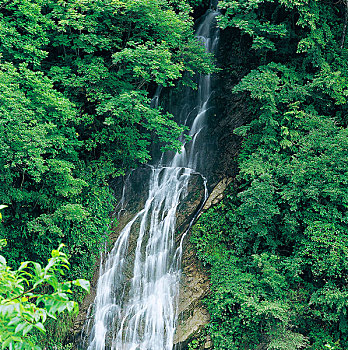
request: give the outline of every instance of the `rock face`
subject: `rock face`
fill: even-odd
[[[185,349],[191,339],[202,331],[205,326],[209,321],[210,317],[208,312],[203,304],[203,299],[209,294],[209,277],[207,272],[202,266],[195,256],[195,252],[191,244],[187,243],[184,250],[182,262],[183,269],[180,286],[179,307],[179,314],[178,323],[174,340],[175,349]]]
[[[209,286],[209,271],[202,266],[201,262],[197,259],[195,250],[189,240],[189,233],[185,240],[182,261],[182,276],[180,285],[179,308],[179,316],[178,323],[174,340],[175,349],[185,350],[192,339],[197,338],[201,338],[202,333],[204,339],[202,349],[212,349],[212,343],[209,336],[205,337],[204,330],[210,319],[210,315],[203,302],[204,298],[208,296],[210,291]],[[219,202],[223,197],[223,193],[232,180],[232,178],[224,178],[215,186],[203,207],[200,214]]]
[[[203,270],[198,270],[199,263],[195,258],[194,251],[187,242],[184,247],[182,292],[180,295],[180,319],[185,320],[185,323],[178,327],[176,338],[178,343],[188,338],[192,331],[190,330],[191,326],[196,330],[209,320],[207,313],[203,308],[192,311],[199,303],[198,301],[208,292],[208,279]],[[111,249],[119,234],[126,224],[133,218],[136,213],[142,209],[148,194],[151,168],[139,168],[123,181],[120,178],[111,185],[114,190],[119,196],[118,201],[119,205],[114,214],[117,218],[117,225],[112,231],[110,236],[109,249]],[[177,244],[179,244],[189,225],[197,213],[202,207],[205,196],[205,188],[204,181],[201,175],[197,174],[192,174],[189,182],[188,189],[178,208],[176,220],[176,228],[177,234],[176,238]],[[85,299],[80,307],[80,312],[74,323],[73,330],[75,343],[80,343],[81,333],[85,321],[88,316],[88,311],[95,299],[99,272],[100,259],[96,265],[93,279],[91,283],[91,292]],[[135,249],[137,237],[137,231],[129,239],[129,255],[133,254]],[[188,316],[190,312],[194,317]],[[184,242],[187,241],[186,236]]]
[[[174,339],[174,349],[185,349],[191,338],[202,330],[209,321],[210,317],[208,312],[203,304],[203,299],[209,294],[209,278],[208,273],[197,258],[195,251],[192,245],[189,241],[190,232],[188,232],[184,239],[183,245],[182,268],[182,274],[180,284],[179,304],[178,305],[179,311],[178,322]],[[199,197],[198,193],[199,186],[193,182],[189,189],[191,196],[182,202],[178,212],[177,225],[178,238],[180,238],[180,232],[184,232],[187,230],[197,211],[202,209],[201,203],[197,200],[205,194],[203,192]],[[184,217],[189,213],[192,213],[185,220]]]

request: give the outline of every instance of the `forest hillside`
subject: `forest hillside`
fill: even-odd
[[[185,130],[164,107],[152,108],[150,102],[158,85],[168,88],[196,87],[193,79],[196,73],[216,73],[225,85],[221,87],[224,114],[233,117],[236,99],[245,116],[245,124],[233,131],[240,142],[238,154],[229,165],[236,175],[220,203],[205,212],[194,226],[191,240],[197,250],[197,254],[210,272],[211,293],[205,302],[212,318],[206,330],[217,350],[282,350],[305,349],[316,350],[348,350],[348,218],[347,214],[348,198],[348,103],[348,0],[228,0],[219,2],[218,26],[221,32],[221,43],[217,63],[194,36],[194,21],[210,6],[205,0],[0,0],[0,6],[0,206],[2,215],[0,273],[0,339],[5,349],[12,345],[14,349],[70,349],[62,343],[72,320],[64,312],[58,321],[47,321],[43,311],[39,322],[34,316],[36,306],[51,292],[70,294],[72,284],[87,291],[100,247],[104,244],[113,225],[112,213],[116,204],[108,182],[151,159],[151,149],[155,143],[163,150],[179,150],[181,145],[179,137]],[[65,310],[72,312],[77,305],[65,298],[47,303],[49,319]],[[28,317],[22,315],[11,324],[10,312],[27,303]],[[199,349],[201,339],[194,339],[188,348]],[[74,290],[73,298],[81,301],[83,293]],[[18,287],[25,279],[30,287]],[[20,264],[25,261],[35,261],[36,265]]]
[[[223,70],[228,78],[225,90],[231,108],[237,96],[248,118],[246,123],[234,131],[242,139],[237,160],[238,173],[221,203],[208,211],[195,226],[192,241],[196,244],[200,258],[210,268],[212,293],[206,302],[212,317],[208,332],[212,335],[215,349],[237,350],[244,349],[283,349],[342,350],[348,348],[347,297],[348,249],[348,167],[347,98],[348,94],[347,1],[240,0],[219,2],[222,14],[219,20],[225,47]]]

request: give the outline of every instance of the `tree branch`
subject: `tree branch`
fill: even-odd
[[[35,288],[32,288],[28,290],[20,294],[20,295],[9,300],[6,302],[10,302],[12,301],[23,297],[24,295],[25,297],[25,294],[29,293],[35,290]]]

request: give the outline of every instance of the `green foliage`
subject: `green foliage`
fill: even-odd
[[[207,333],[205,329],[201,329],[193,335],[187,346],[187,348],[188,350],[201,349],[205,348],[205,345],[207,341]]]
[[[238,159],[239,174],[236,182],[219,205],[204,214],[195,226],[192,239],[198,250],[198,255],[211,270],[212,295],[206,301],[212,316],[210,327],[215,349],[302,349],[323,350],[329,348],[346,349],[348,345],[346,277],[348,273],[347,257],[348,237],[347,211],[348,207],[347,186],[348,141],[347,122],[347,81],[348,77],[347,52],[342,42],[345,9],[340,2],[298,1],[224,1],[221,5],[224,10],[219,22],[222,27],[232,26],[239,29],[243,44],[255,50],[254,69],[250,70],[230,92],[244,95],[245,109],[251,111],[252,120],[234,131],[244,139]]]
[[[276,50],[276,48],[273,39],[280,38],[284,38],[287,34],[286,23],[280,23],[274,24],[267,17],[262,8],[264,4],[265,7],[267,3],[273,3],[276,1],[249,0],[237,1],[234,0],[230,1],[223,1],[218,4],[225,13],[219,18],[219,24],[223,29],[230,26],[236,27],[244,34],[250,35],[253,41],[252,48],[258,50],[262,49],[265,50]]]
[[[22,259],[43,263],[47,255],[60,243],[64,243],[72,266],[68,273],[70,278],[92,277],[95,258],[113,223],[110,215],[115,203],[107,182],[150,158],[151,142],[157,142],[163,150],[180,148],[179,137],[184,129],[173,121],[172,116],[160,108],[150,108],[150,98],[158,84],[169,87],[185,75],[184,82],[190,85],[195,72],[211,72],[213,68],[209,55],[205,54],[203,46],[193,35],[192,5],[200,6],[202,1],[136,0],[13,0],[0,3],[0,137],[1,141],[0,164],[0,202],[9,206],[4,211],[0,239],[7,239],[8,244],[3,251],[9,265],[16,267]]]
[[[195,339],[193,340],[189,343],[188,348],[190,350],[199,348],[199,341]]]
[[[110,178],[123,174],[129,169],[150,159],[150,144],[157,141],[164,149],[177,149],[181,146],[178,140],[183,128],[174,122],[171,115],[160,109],[150,108],[149,92],[153,91],[155,84],[170,86],[185,73],[187,84],[195,71],[212,72],[212,66],[200,42],[193,38],[193,21],[190,16],[191,8],[185,1],[136,1],[132,0],[118,1],[101,0],[85,1],[36,1],[16,0],[3,3],[0,8],[0,127],[1,147],[0,166],[2,170],[0,196],[1,202],[10,205],[4,216],[4,228],[1,234],[10,243],[4,253],[12,266],[27,252],[25,258],[40,261],[60,242],[65,243],[72,258],[72,273],[89,273],[93,262],[89,255],[97,250],[111,224],[109,216],[114,203],[107,184]]]
[[[44,324],[47,318],[51,318],[56,319],[58,315],[66,310],[70,313],[78,311],[78,304],[69,298],[69,294],[72,294],[71,286],[77,286],[88,292],[90,287],[88,281],[81,279],[65,282],[60,282],[60,276],[65,274],[69,267],[69,263],[65,254],[61,252],[62,244],[58,249],[52,251],[52,257],[48,260],[48,264],[44,267],[37,263],[29,261],[23,262],[17,270],[13,270],[8,266],[4,257],[0,255],[0,341],[2,345],[2,349],[41,349],[41,347],[34,343],[29,334],[36,330],[45,333],[46,331]]]

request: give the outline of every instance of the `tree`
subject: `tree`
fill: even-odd
[[[71,301],[69,297],[72,293],[72,286],[78,286],[89,293],[89,282],[82,279],[64,282],[60,281],[60,277],[69,269],[69,263],[65,254],[61,250],[64,245],[60,245],[58,249],[52,251],[52,257],[48,260],[48,264],[43,268],[39,263],[29,261],[23,262],[17,270],[13,270],[8,266],[4,257],[0,255],[0,342],[2,345],[2,349],[42,349],[39,345],[34,342],[30,335],[33,331],[37,330],[44,333],[46,331],[44,324],[47,318],[51,318],[56,319],[58,315],[66,310],[70,313],[78,311],[78,305],[75,301]]]
[[[116,203],[108,182],[114,177],[123,175],[132,168],[149,161],[151,144],[156,141],[163,150],[180,148],[179,137],[184,130],[163,108],[150,108],[150,100],[158,84],[169,87],[182,78],[186,84],[193,86],[192,79],[195,72],[209,72],[213,70],[211,59],[199,41],[194,38],[190,3],[198,5],[203,1],[165,0],[61,0],[11,0],[0,4],[0,169],[0,202],[9,205],[4,214],[0,237],[9,243],[2,252],[8,264],[16,269],[22,259],[43,263],[50,252],[61,243],[65,244],[71,267],[66,273],[72,279],[91,276],[95,259],[113,224],[112,212]]]
[[[220,23],[222,27],[234,27],[240,35],[240,43],[252,51],[252,67],[245,58],[247,72],[233,88],[232,93],[240,95],[244,102],[243,110],[250,111],[250,119],[235,131],[243,140],[238,159],[239,172],[235,184],[231,186],[222,203],[203,215],[194,230],[193,240],[198,248],[198,254],[211,269],[212,294],[207,303],[212,316],[211,327],[215,347],[219,349],[253,349],[259,346],[268,349],[296,349],[307,348],[315,350],[328,348],[345,349],[348,345],[346,276],[348,272],[347,258],[348,240],[347,211],[348,207],[346,165],[348,161],[347,106],[347,89],[348,69],[346,57],[348,51],[340,44],[345,25],[343,2],[247,0],[243,1],[224,1]]]
[[[150,159],[150,146],[153,141],[159,143],[163,150],[180,148],[179,138],[184,128],[173,121],[173,117],[160,108],[150,108],[150,98],[158,83],[168,87],[184,76],[188,85],[195,71],[212,72],[212,65],[200,42],[193,37],[191,8],[186,1],[134,1],[86,0],[42,1],[13,0],[0,6],[0,79],[0,135],[2,148],[0,163],[2,169],[0,201],[9,205],[10,215],[4,215],[4,229],[1,237],[8,239],[8,250],[3,253],[13,266],[23,252],[31,251],[26,258],[40,262],[59,242],[65,244],[72,263],[71,275],[90,272],[93,261],[89,256],[98,249],[112,223],[113,195],[108,186],[109,180]],[[26,237],[25,243],[17,237]],[[29,244],[33,249],[24,249]]]

